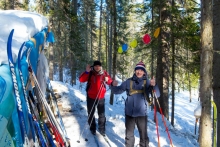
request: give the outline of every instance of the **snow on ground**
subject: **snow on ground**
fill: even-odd
[[[63,120],[65,125],[68,136],[70,139],[71,146],[76,147],[96,147],[95,141],[89,130],[89,127],[87,123],[87,113],[86,102],[85,83],[81,84],[77,81],[77,84],[73,86],[60,82],[56,81],[52,81],[53,88],[58,90],[62,97],[60,100],[62,101],[64,110],[70,110],[72,112],[62,111]],[[195,136],[195,122],[194,111],[198,104],[198,97],[196,92],[193,93],[192,103],[189,103],[189,94],[186,90],[185,92],[176,93],[175,102],[175,113],[174,128],[168,120],[166,122],[172,142],[175,147],[198,147],[199,145],[197,141],[198,139],[198,130]],[[112,105],[109,104],[110,90],[108,89],[106,96],[106,116],[107,120],[106,125],[106,133],[109,139],[110,143],[112,147],[123,147],[125,139],[125,128],[124,121],[125,123],[124,110],[124,99],[126,98],[126,94],[124,93],[120,95],[115,95],[114,100],[114,104]],[[148,113],[148,134],[150,141],[150,147],[158,147],[158,139],[155,124],[153,118],[154,113],[149,106]],[[162,120],[162,116],[157,112],[160,140],[160,147],[170,147],[170,141],[167,134],[166,129]],[[136,127],[135,129],[135,145],[137,145],[139,141],[139,135]],[[107,145],[103,138],[98,134],[101,143],[100,146],[103,147],[107,146]],[[96,123],[98,117],[96,111]],[[86,137],[89,141],[84,141]],[[197,131],[198,129],[198,123],[197,125]],[[80,143],[76,142],[80,140]]]

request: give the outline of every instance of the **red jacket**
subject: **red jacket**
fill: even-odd
[[[87,90],[88,97],[94,99],[98,98],[99,99],[103,99],[104,97],[106,92],[106,88],[105,83],[108,85],[110,85],[112,82],[112,80],[109,74],[105,71],[104,70],[102,74],[100,74],[93,70],[91,70],[91,73],[87,72],[84,72],[80,75],[79,80],[80,82],[90,82],[90,85],[88,91]],[[105,77],[108,77],[108,81],[106,83],[105,81]],[[92,74],[90,78],[90,81],[88,81],[89,75],[89,74]]]

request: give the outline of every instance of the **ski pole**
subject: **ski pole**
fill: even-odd
[[[65,140],[67,139],[62,136],[64,136],[59,124],[58,123],[51,110],[49,106],[41,89],[38,82],[34,72],[33,73],[32,67],[30,63],[31,62],[28,62],[29,66],[28,69],[31,75],[33,75],[30,77],[34,78],[31,80],[34,80],[34,83],[36,87],[37,92],[39,95],[40,100],[43,104],[46,110],[46,115],[47,113],[48,118],[53,124],[54,125],[57,127],[58,131],[55,130],[54,132],[59,132],[59,138],[57,138],[61,141],[58,143],[61,143],[63,147],[64,145],[65,147],[64,142],[67,143],[69,143]]]
[[[168,137],[170,141],[170,145],[173,147],[173,144],[169,133],[168,129],[166,125],[166,122],[165,122],[163,113],[161,108],[156,94],[156,90],[154,88],[153,92],[159,107],[160,112],[162,116],[162,119],[164,123],[164,125],[166,129],[168,136]]]
[[[80,143],[80,140],[83,133],[85,129],[85,127],[87,123],[89,121],[90,116],[94,108],[95,108],[95,104],[97,100],[99,101],[98,97],[103,86],[103,83],[101,85],[99,89],[97,96],[96,97],[92,107],[90,113],[89,112],[88,119],[87,119],[87,122],[85,124],[83,128],[83,129],[80,135],[78,141],[77,142]],[[91,123],[93,121],[94,116],[92,118],[91,122],[90,122],[89,126],[91,126]],[[88,141],[88,139],[87,138],[85,138],[85,141]],[[86,137],[88,137],[86,136]]]
[[[159,133],[158,128],[158,122],[157,115],[156,111],[157,113],[155,102],[155,98],[153,98],[154,104],[154,116],[156,123],[156,128],[158,140],[158,147],[160,147]]]
[[[67,134],[62,118],[60,112],[58,108],[57,102],[53,89],[52,85],[50,81],[51,80],[47,80],[49,81],[49,85],[51,88],[50,92],[51,92],[53,99],[55,102],[56,108],[57,106],[57,113],[58,115],[60,120],[60,124],[66,138],[69,139],[69,136],[68,138]]]
[[[88,118],[88,121],[90,117],[92,112],[92,111],[96,109],[95,108],[96,104],[97,106],[99,102],[99,98],[98,97],[101,91],[101,88],[105,87],[103,85],[103,83],[100,87],[99,91],[96,98],[94,102],[91,110]],[[94,112],[93,117],[92,118],[89,124],[89,128],[90,127],[93,120],[95,116],[94,115],[95,115],[95,111]],[[86,134],[85,141],[88,141],[87,137],[88,135],[88,131]],[[97,104],[96,103],[97,101]]]

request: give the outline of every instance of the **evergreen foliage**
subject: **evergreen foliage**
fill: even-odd
[[[94,0],[71,1],[65,0],[52,1],[36,0],[35,11],[44,15],[50,18],[51,29],[55,35],[56,41],[53,45],[54,60],[54,69],[59,69],[61,76],[63,73],[63,68],[72,68],[73,74],[78,76],[80,72],[83,71],[86,64],[92,64],[92,61],[98,59],[99,52],[98,41],[99,27],[97,22],[99,15],[97,15],[100,10],[100,1]],[[145,1],[142,3],[134,3],[134,1],[120,0],[116,1],[117,21],[116,29],[117,35],[117,48],[125,44],[129,44],[132,40],[136,39],[139,45],[135,48],[129,47],[127,51],[117,55],[116,66],[117,73],[120,74],[125,75],[125,78],[132,76],[134,65],[141,60],[146,63],[149,76],[154,75],[156,70],[157,52],[158,54],[160,42],[159,37],[157,38],[153,37],[155,31],[160,25],[160,6],[161,4],[159,0]],[[191,76],[198,77],[199,67],[200,33],[199,16],[200,10],[197,4],[189,0],[183,2],[181,1],[176,1],[174,8],[168,7],[166,12],[172,15],[174,24],[173,27],[168,21],[165,25],[172,30],[174,36],[176,49],[175,54],[176,82],[181,85],[188,85],[187,77],[182,73],[189,72]],[[103,8],[102,18],[103,23],[102,27],[101,60],[103,63],[105,69],[108,69],[107,63],[112,60],[113,48],[113,40],[111,40],[113,33],[111,33],[112,21],[112,2],[107,0],[103,2]],[[28,10],[29,1],[24,1],[21,5],[16,0],[13,6],[11,6],[11,1],[1,1],[0,8],[3,9],[9,9],[13,8],[19,9]],[[144,34],[149,34],[151,37],[151,43],[147,45],[143,43],[142,38]],[[195,84],[199,79],[191,78],[191,79]],[[170,48],[170,39],[168,36],[168,48]],[[168,53],[170,60],[171,58],[171,53]],[[180,86],[184,88],[189,86]],[[163,27],[160,31],[164,31]]]

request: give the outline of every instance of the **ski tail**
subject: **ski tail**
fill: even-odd
[[[42,147],[47,147],[47,143],[41,130],[39,123],[36,121],[34,121],[34,124],[37,130],[38,135],[39,137],[40,143]]]
[[[44,128],[50,143],[50,146],[52,147],[56,147],[56,145],[54,143],[52,136],[49,131],[48,127],[47,127],[46,123],[42,124],[44,125]]]
[[[100,147],[98,139],[96,135],[93,135],[94,137],[95,142],[97,146],[98,147]]]

